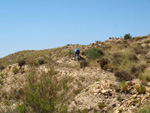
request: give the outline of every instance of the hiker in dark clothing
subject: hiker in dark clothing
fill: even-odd
[[[75,51],[75,58],[76,60],[76,56],[77,54],[77,59],[79,62],[79,57],[80,51],[78,47]]]

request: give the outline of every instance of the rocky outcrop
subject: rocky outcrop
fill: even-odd
[[[131,109],[142,105],[146,102],[150,95],[150,89],[148,88],[146,88],[146,92],[145,94],[141,94],[136,91],[136,87],[140,84],[137,84],[133,82],[127,82],[128,88],[127,86],[126,92],[123,92],[121,85],[120,87],[119,85],[117,89],[114,85],[114,81],[113,84],[111,81],[107,80],[101,80],[100,82],[96,82],[85,89],[78,95],[76,96],[69,106],[69,111],[71,112],[75,112],[79,110],[81,111],[87,108],[90,113],[94,113],[96,111],[106,112],[110,110],[111,109],[113,109],[114,113],[120,113],[121,111],[126,112],[131,112]],[[104,109],[100,107],[101,104],[100,103],[106,104],[105,105]]]

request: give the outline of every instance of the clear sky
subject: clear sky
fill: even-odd
[[[87,44],[95,42],[96,40],[103,41],[107,40],[110,37],[117,37],[124,36],[124,34],[129,33],[133,36],[141,36],[146,35],[150,33],[150,0],[0,0],[0,57],[3,57],[7,55],[18,51],[25,50],[35,50],[52,48],[66,45],[67,44]]]

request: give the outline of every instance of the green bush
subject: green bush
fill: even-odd
[[[104,56],[104,52],[101,50],[97,48],[93,48],[89,49],[84,52],[85,56],[87,56],[87,58],[89,58],[91,60],[101,57],[103,54]]]
[[[124,40],[131,39],[133,37],[129,34],[131,33],[127,34],[125,34],[124,39]]]
[[[45,60],[43,59],[39,59],[38,62],[39,65],[45,64]]]

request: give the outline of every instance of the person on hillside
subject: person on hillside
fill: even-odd
[[[75,51],[75,60],[77,55],[77,59],[79,62],[79,57],[80,51],[78,47]]]

